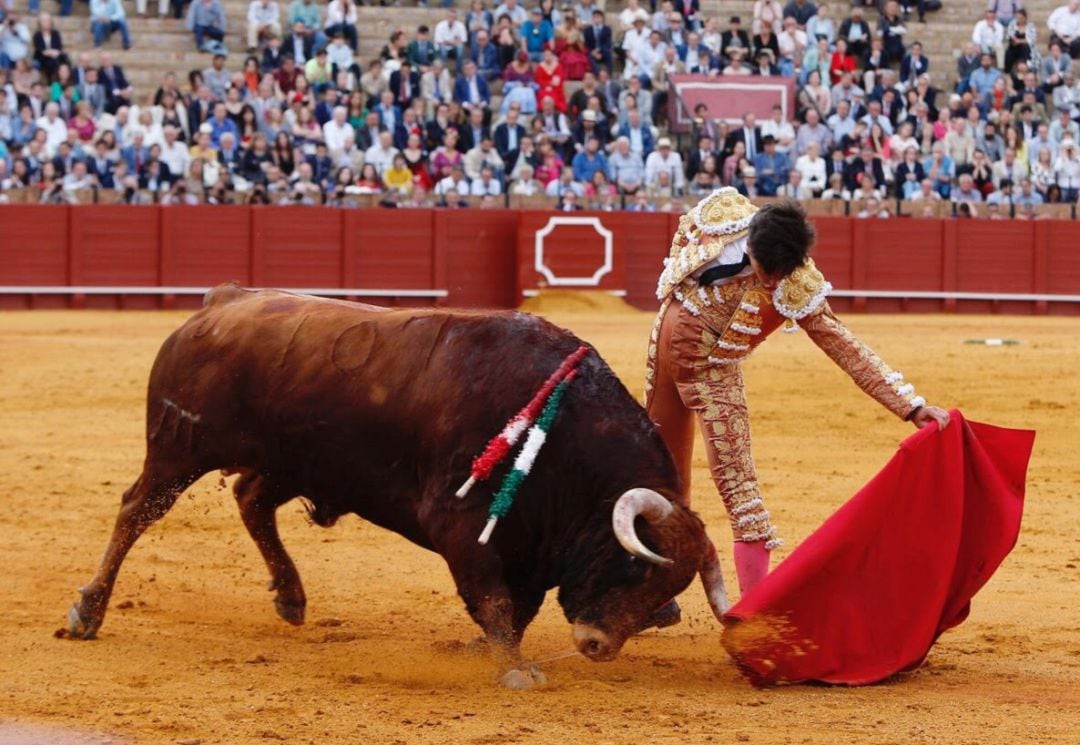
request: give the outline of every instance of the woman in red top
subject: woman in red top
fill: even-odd
[[[77,133],[80,142],[85,144],[90,143],[93,139],[96,127],[92,116],[92,112],[88,103],[84,101],[76,103],[75,114],[69,121],[69,129],[74,129]]]
[[[552,48],[548,47],[543,50],[543,56],[541,61],[536,67],[534,75],[536,83],[541,87],[537,97],[540,101],[546,96],[551,96],[557,110],[561,112],[566,112],[566,101],[564,87],[566,77],[565,72]]]
[[[559,62],[565,71],[568,80],[582,80],[586,71],[590,69],[590,63],[587,51],[584,45],[579,31],[573,29],[563,38],[558,40],[556,44]]]
[[[839,83],[844,72],[849,72],[854,75],[856,71],[856,62],[854,56],[848,53],[846,39],[837,39],[835,49],[832,55],[829,68],[830,78],[833,85]]]

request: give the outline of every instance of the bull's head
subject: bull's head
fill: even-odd
[[[654,611],[684,590],[699,572],[711,606],[718,619],[727,608],[727,599],[716,551],[700,520],[693,512],[652,490],[639,488],[627,491],[616,501],[611,517],[611,527],[604,526],[602,532],[587,531],[592,540],[583,542],[576,547],[560,589],[559,598],[568,619],[572,623],[575,645],[582,654],[595,661],[615,659],[626,640],[644,628]]]

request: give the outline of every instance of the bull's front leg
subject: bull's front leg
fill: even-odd
[[[483,547],[471,544],[458,556],[454,548],[444,554],[461,596],[471,617],[483,629],[487,643],[498,666],[501,683],[508,688],[527,689],[546,682],[546,678],[538,668],[526,665],[521,657],[520,642],[525,628],[535,615],[542,601],[542,594],[539,600],[511,591],[504,579],[501,563],[492,547]]]

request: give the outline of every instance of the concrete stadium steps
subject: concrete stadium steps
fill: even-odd
[[[140,18],[134,15],[134,2],[126,2],[134,44],[133,50],[123,51],[116,35],[101,48],[111,51],[116,62],[123,65],[140,98],[151,94],[166,71],[174,71],[183,79],[191,69],[201,69],[209,65],[209,56],[194,49],[192,35],[184,29],[182,21],[156,17],[156,2],[148,2],[149,18]],[[955,56],[969,38],[974,24],[980,17],[983,5],[962,0],[944,0],[944,8],[928,15],[928,24],[911,23],[908,41],[921,40],[931,62],[931,71],[935,86],[950,88],[955,78]],[[378,55],[393,29],[403,28],[409,35],[421,22],[433,26],[444,16],[441,8],[362,6],[358,9],[360,41],[358,60],[362,66]],[[93,51],[86,4],[78,1],[70,18],[55,18],[70,55],[75,60],[82,51]],[[226,41],[232,52],[228,65],[229,70],[239,69],[246,49],[246,0],[224,0],[230,31]],[[702,0],[703,14],[719,16],[723,28],[728,17],[738,13],[747,25],[752,15],[752,0]],[[1040,44],[1043,48],[1049,37],[1045,19],[1063,0],[1028,0],[1025,4],[1037,29]],[[849,5],[847,0],[836,0],[831,3],[834,18],[842,19]],[[877,11],[868,7],[867,20],[872,26],[876,23]],[[620,2],[607,2],[610,14],[625,6]],[[463,0],[456,0],[463,12],[469,4]]]

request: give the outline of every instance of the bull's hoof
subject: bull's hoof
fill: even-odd
[[[501,677],[500,682],[503,687],[514,690],[528,690],[538,686],[542,686],[547,683],[547,679],[543,672],[539,670],[536,666],[531,666],[526,669],[511,669]]]
[[[78,602],[71,607],[68,616],[68,624],[69,638],[88,640],[94,639],[101,624],[101,620],[88,620],[84,618],[80,612]]]
[[[277,596],[274,601],[274,605],[277,613],[281,618],[290,624],[296,626],[304,625],[305,620],[306,603],[297,604],[288,602]]]

